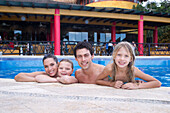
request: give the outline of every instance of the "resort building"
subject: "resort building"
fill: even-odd
[[[138,46],[140,54],[143,54],[143,47],[142,43],[148,43],[150,42],[157,43],[158,39],[157,30],[158,27],[163,26],[170,24],[169,13],[159,13],[138,11],[131,8],[139,2],[148,1],[146,0],[0,0],[0,35],[3,40],[28,41],[54,41],[54,55],[61,55],[61,42],[67,41],[74,46],[75,42],[86,40],[93,43],[100,43],[100,44],[108,42],[112,39],[112,42],[118,42],[123,40],[130,41],[128,42],[134,41],[139,44]],[[153,37],[147,37],[146,30],[153,30]]]

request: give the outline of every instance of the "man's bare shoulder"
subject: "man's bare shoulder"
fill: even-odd
[[[105,66],[104,65],[96,64],[94,62],[94,67],[97,68],[101,68],[99,69],[103,68],[103,70]]]
[[[79,83],[83,82],[84,78],[85,77],[87,76],[83,76],[86,74],[84,74],[82,69],[79,69],[75,71],[75,78],[77,79]]]
[[[78,69],[77,68],[76,73],[78,73],[82,72],[82,69]]]
[[[82,69],[77,69],[75,72],[75,77],[80,76],[84,73],[83,72]]]
[[[95,64],[95,62],[93,66],[94,71],[99,72],[99,73],[102,72],[105,67],[105,66],[99,64]]]

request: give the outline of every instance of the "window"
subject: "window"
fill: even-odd
[[[105,33],[100,33],[100,42],[105,42],[106,38]]]
[[[106,33],[106,42],[109,42],[111,39],[111,33]]]
[[[69,41],[78,41],[76,42],[81,41],[87,40],[88,42],[88,32],[69,32]],[[74,43],[69,43],[72,44]]]
[[[116,41],[119,37],[120,39],[121,42],[125,37],[126,39],[126,34],[124,33],[120,33],[122,34],[116,34]]]
[[[14,30],[14,34],[22,34],[22,31],[20,30]]]
[[[21,38],[22,32],[21,30],[14,30],[14,40],[16,41],[17,40],[21,40],[22,36]],[[32,39],[31,38],[31,40],[32,40]]]
[[[109,42],[110,39],[111,41],[111,33],[100,33],[100,42]]]
[[[97,42],[97,32],[94,32],[94,42]]]

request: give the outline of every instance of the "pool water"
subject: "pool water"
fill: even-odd
[[[14,79],[15,75],[16,75],[21,72],[28,73],[38,71],[44,71],[42,60],[43,57],[37,57],[39,58],[33,57],[16,57],[18,58],[10,57],[1,57],[0,62],[0,78],[7,78]],[[159,80],[162,82],[162,86],[169,87],[170,87],[170,57],[162,58],[155,57],[157,58],[143,58],[138,57],[135,62],[135,66],[145,73],[150,75]],[[111,57],[97,57],[93,59],[93,62],[96,63],[103,65],[106,65],[111,62],[110,61]],[[64,58],[68,58],[73,61],[74,65],[74,71],[72,75],[74,76],[75,71],[80,68],[77,62],[74,58],[75,57],[67,57],[62,56],[58,57],[59,61]]]

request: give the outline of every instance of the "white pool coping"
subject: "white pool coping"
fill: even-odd
[[[91,84],[77,84],[79,83],[69,85],[65,85],[58,83],[46,83],[24,82],[16,82],[12,79],[4,79],[0,78],[0,99],[1,113],[20,113],[18,112],[25,113],[170,113],[170,87],[165,87],[149,89],[131,90],[115,89],[111,87],[102,86]]]

